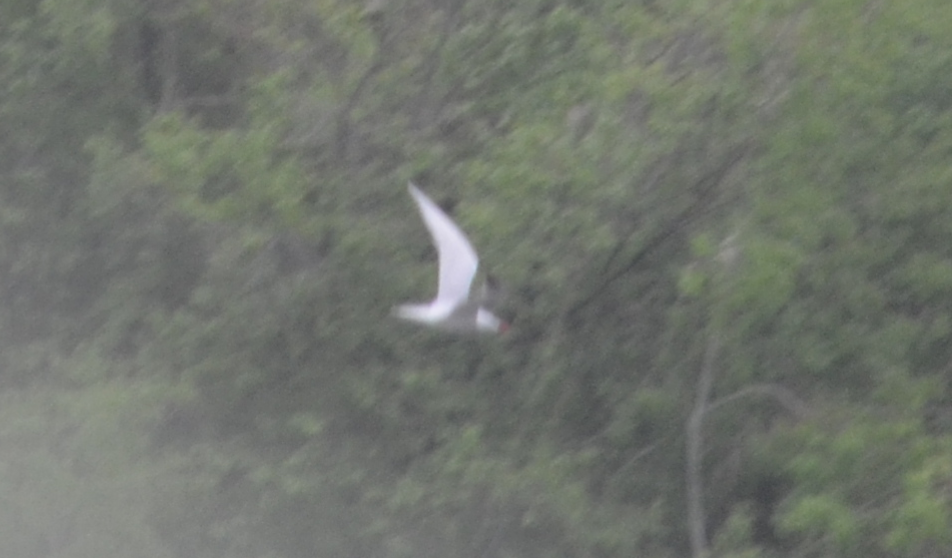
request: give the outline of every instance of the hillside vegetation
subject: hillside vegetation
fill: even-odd
[[[0,4],[0,491],[0,555],[11,558],[878,558],[944,558],[952,555],[952,7],[947,0],[672,0],[481,0],[10,0]],[[456,336],[391,319],[392,305],[433,296],[436,256],[405,185],[411,179],[447,208],[479,249],[483,267],[501,280],[506,296],[497,311],[514,326],[503,336]]]

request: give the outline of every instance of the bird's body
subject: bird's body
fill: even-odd
[[[430,233],[439,255],[439,276],[437,297],[430,302],[423,304],[407,304],[397,307],[394,312],[397,317],[446,330],[462,332],[474,331],[493,332],[503,332],[508,328],[508,324],[483,307],[483,296],[473,296],[472,283],[478,267],[478,257],[465,235],[451,219],[431,200],[410,182],[408,188]]]

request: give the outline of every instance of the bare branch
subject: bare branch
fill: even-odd
[[[721,162],[716,168],[699,179],[692,189],[695,194],[695,201],[683,209],[660,228],[653,237],[646,240],[638,251],[631,258],[615,271],[609,273],[607,268],[610,263],[618,259],[624,245],[630,241],[634,231],[619,242],[610,254],[599,286],[589,291],[587,295],[575,303],[564,315],[572,322],[580,311],[597,299],[613,283],[637,267],[643,260],[695,219],[704,214],[705,209],[709,209],[717,188],[735,167],[744,161],[751,147],[745,143],[734,148]]]
[[[807,405],[791,391],[777,384],[762,384],[750,386],[709,403],[713,389],[715,373],[714,366],[720,346],[719,339],[713,333],[707,345],[698,382],[695,404],[686,427],[687,446],[686,469],[688,524],[693,558],[706,558],[709,554],[706,531],[706,520],[703,501],[703,428],[706,415],[720,407],[748,396],[760,395],[772,398],[793,415],[800,419],[810,414]]]
[[[688,525],[693,558],[706,558],[709,554],[706,531],[706,520],[703,501],[702,455],[703,455],[703,424],[714,383],[715,371],[714,367],[720,348],[720,340],[716,333],[712,333],[707,344],[699,377],[694,407],[688,421],[686,428],[686,472]]]
[[[729,403],[748,396],[758,395],[765,396],[772,398],[793,415],[799,419],[806,418],[809,414],[809,409],[805,402],[790,390],[778,384],[760,384],[744,388],[730,395],[721,398],[710,404],[707,408],[707,412],[711,412],[720,407]]]

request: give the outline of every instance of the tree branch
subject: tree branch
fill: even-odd
[[[713,389],[715,372],[714,366],[720,346],[716,333],[711,335],[707,346],[699,378],[695,402],[686,427],[686,472],[688,524],[692,554],[692,558],[708,558],[709,552],[706,531],[706,519],[703,501],[703,430],[704,420],[707,414],[727,404],[748,396],[760,395],[772,398],[793,415],[800,419],[808,416],[809,410],[806,404],[791,391],[777,384],[760,384],[747,387],[709,403]]]
[[[806,418],[809,414],[809,408],[799,397],[790,390],[778,384],[759,384],[744,388],[730,395],[721,398],[710,404],[707,408],[707,412],[711,412],[720,407],[729,403],[747,396],[758,395],[766,396],[772,398],[793,415],[799,419]]]
[[[688,527],[693,558],[706,558],[709,554],[706,531],[706,520],[703,502],[703,482],[702,469],[703,447],[703,422],[708,408],[708,404],[713,388],[715,372],[714,366],[720,347],[720,341],[716,333],[712,333],[707,344],[699,377],[694,407],[686,426],[686,472]]]
[[[593,289],[582,299],[574,304],[565,315],[571,320],[585,307],[595,300],[614,282],[627,274],[666,241],[682,230],[686,223],[703,214],[702,210],[709,207],[709,199],[717,187],[736,165],[742,161],[749,151],[749,146],[745,143],[735,148],[718,167],[698,180],[694,188],[696,198],[694,202],[670,219],[652,238],[648,239],[637,253],[620,268],[605,277],[597,287]],[[632,235],[629,235],[613,249],[610,259],[615,260],[621,251],[621,246],[629,241]]]

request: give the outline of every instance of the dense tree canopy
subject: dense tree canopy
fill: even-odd
[[[197,0],[161,3],[138,0],[13,0],[0,6],[0,402],[0,556],[25,557],[300,558],[318,556],[405,558],[680,557],[943,557],[952,555],[952,4],[937,0],[651,2],[419,0]],[[436,258],[404,185],[414,179],[459,220],[506,294],[497,311],[515,324],[504,336],[456,336],[399,322],[389,316],[391,305],[431,296]]]

